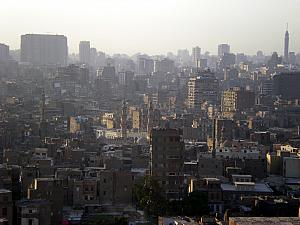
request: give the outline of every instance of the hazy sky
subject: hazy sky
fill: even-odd
[[[0,43],[9,44],[12,50],[20,47],[20,35],[28,33],[42,33],[63,34],[68,37],[69,53],[78,52],[78,45],[80,40],[90,40],[93,47],[110,54],[115,53],[122,53],[133,54],[137,52],[152,54],[165,54],[169,51],[175,52],[179,49],[190,49],[198,44],[204,50],[215,54],[219,43],[229,43],[233,52],[242,52],[253,54],[260,49],[268,54],[275,50],[282,53],[283,45],[283,38],[287,21],[289,23],[290,39],[290,51],[300,52],[300,0],[0,0]]]

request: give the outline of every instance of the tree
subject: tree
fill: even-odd
[[[134,196],[137,206],[141,208],[149,215],[156,216],[160,216],[165,215],[168,204],[168,203],[165,197],[163,189],[160,187],[157,181],[154,177],[150,176],[145,176],[141,182],[134,186]]]

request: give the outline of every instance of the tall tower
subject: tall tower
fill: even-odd
[[[126,124],[127,120],[127,109],[126,102],[127,101],[123,100],[122,107],[121,123],[121,137],[125,139],[127,138],[127,122]]]
[[[285,32],[284,47],[284,63],[288,63],[289,61],[289,36],[288,27],[288,23],[287,25],[286,32]]]
[[[201,48],[197,46],[198,47],[194,47],[192,50],[192,60],[195,67],[199,67],[199,63],[201,56]]]

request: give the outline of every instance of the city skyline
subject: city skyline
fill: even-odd
[[[15,1],[5,2],[1,7],[0,12],[6,20],[1,20],[0,25],[4,27],[0,42],[10,45],[10,49],[20,49],[20,36],[29,33],[42,33],[61,34],[67,36],[68,40],[69,53],[79,53],[79,41],[89,40],[92,46],[109,54],[124,53],[131,55],[139,52],[153,55],[171,52],[176,53],[178,49],[187,49],[191,52],[193,47],[198,46],[202,49],[202,53],[208,51],[215,55],[217,54],[217,45],[223,43],[230,44],[232,51],[236,53],[242,52],[252,55],[261,50],[266,54],[271,54],[274,50],[283,55],[283,40],[285,29],[285,24],[289,22],[290,44],[290,51],[300,53],[300,45],[296,40],[300,36],[299,19],[297,15],[297,9],[300,5],[300,1],[292,0],[283,2],[266,0],[262,2],[257,0],[245,3],[237,0],[222,1],[218,0],[209,1],[166,1],[160,2],[156,0],[152,2],[131,0],[125,1],[116,0],[110,1],[104,0],[100,1],[88,0],[84,8],[77,0],[70,5],[66,2],[48,1],[41,3],[31,0],[24,3]]]

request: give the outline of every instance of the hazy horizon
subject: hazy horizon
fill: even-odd
[[[109,54],[124,53],[130,55],[140,52],[152,55],[170,52],[176,53],[178,49],[188,49],[191,53],[191,47],[200,46],[203,54],[206,50],[213,54],[217,54],[217,45],[221,43],[228,43],[231,47],[231,51],[237,53],[242,52],[253,55],[260,49],[266,54],[276,51],[281,55],[283,51],[284,34],[287,22],[289,23],[290,41],[290,51],[300,53],[300,42],[295,41],[300,38],[300,19],[297,14],[300,7],[300,1],[296,0],[281,1],[277,0],[186,0],[111,0],[61,1],[57,0],[49,1],[39,1],[35,0],[23,1],[12,0],[3,2],[0,11],[2,18],[0,24],[2,28],[0,42],[10,45],[10,49],[20,49],[20,35],[30,33],[48,33],[65,35],[68,39],[69,53],[77,53],[80,40],[89,40],[92,46]]]

